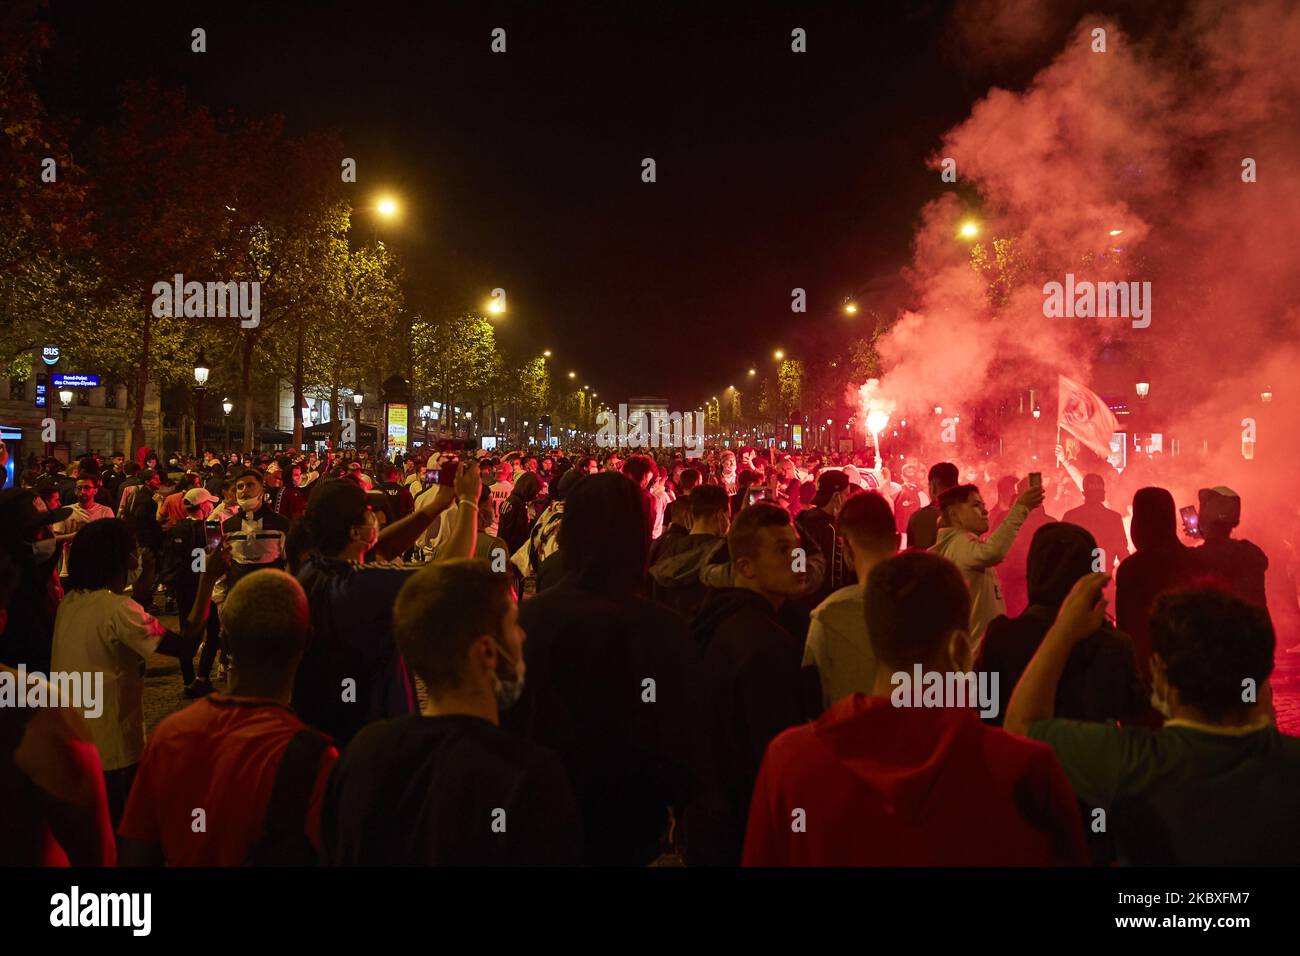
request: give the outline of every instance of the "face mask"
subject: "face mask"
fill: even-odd
[[[241,510],[246,513],[250,513],[260,508],[263,501],[263,497],[256,497],[254,498],[238,498],[237,502]]]
[[[525,665],[522,656],[517,663],[506,654],[499,644],[496,644],[498,651],[505,660],[511,661],[514,677],[506,679],[495,673],[493,675],[494,691],[499,711],[507,710],[516,704],[520,698],[524,689]]]
[[[363,544],[365,551],[369,551],[373,549],[377,543],[379,535],[379,530],[377,526],[372,524],[368,524],[364,526],[365,530],[358,540]]]
[[[135,554],[136,557],[135,566],[128,571],[127,582],[127,586],[133,586],[140,577],[142,572],[142,566],[141,553],[138,549]]]
[[[51,537],[40,541],[32,542],[30,545],[35,562],[39,564],[44,563],[52,559],[55,555],[57,548],[57,542],[55,538]]]

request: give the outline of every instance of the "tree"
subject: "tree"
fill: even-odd
[[[450,421],[450,416],[458,398],[486,387],[493,377],[497,357],[494,328],[487,319],[474,313],[464,312],[431,319],[419,315],[413,320],[411,335],[412,357],[412,384],[416,392],[434,396],[440,402],[444,428]]]
[[[130,303],[120,337],[110,346],[127,350],[132,355],[135,381],[132,441],[136,447],[144,443],[142,416],[147,384],[154,370],[155,353],[178,343],[156,340],[161,330],[153,309],[155,282],[170,282],[176,272],[193,279],[208,278],[229,229],[229,203],[234,197],[227,138],[205,108],[189,106],[182,91],[161,92],[152,84],[129,83],[122,90],[116,124],[99,131],[91,156],[98,186],[92,204],[96,214],[96,249],[101,278],[99,294],[106,306],[119,300]]]

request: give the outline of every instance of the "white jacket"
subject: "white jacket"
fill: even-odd
[[[967,584],[972,602],[970,634],[978,645],[989,622],[1006,611],[995,567],[1003,561],[1028,513],[1024,505],[1016,503],[998,528],[983,541],[972,532],[949,527],[939,527],[936,544],[929,550],[948,559],[956,564]]]

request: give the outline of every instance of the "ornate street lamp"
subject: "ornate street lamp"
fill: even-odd
[[[195,444],[195,454],[201,454],[203,444],[203,402],[210,371],[201,349],[193,369],[195,401],[195,424],[194,428]]]

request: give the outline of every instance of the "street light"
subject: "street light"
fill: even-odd
[[[1139,399],[1143,399],[1147,398],[1150,388],[1150,384],[1146,382],[1138,382],[1135,387],[1137,396]]]
[[[973,220],[967,220],[960,225],[959,233],[963,239],[975,239],[979,234],[979,225]]]
[[[395,218],[399,212],[399,206],[395,199],[389,196],[379,197],[375,205],[375,210],[382,218],[389,219]]]
[[[222,400],[224,428],[224,448],[227,452],[230,448],[229,429],[229,418],[234,406],[232,401],[227,397]]]
[[[1265,403],[1269,403],[1272,401],[1273,395],[1271,387],[1267,386],[1260,394],[1261,401]]]
[[[773,354],[774,359],[777,361],[782,361],[785,356],[784,351],[778,348]]]
[[[571,379],[575,379],[576,377],[576,372],[571,370],[568,374],[568,378]]]
[[[844,312],[848,315],[855,315],[858,311],[858,306],[851,300],[847,300],[844,306]]]
[[[756,375],[756,369],[752,368],[751,367],[748,371],[748,376],[752,377]]]
[[[543,351],[543,357],[548,358],[552,356],[551,350],[547,349]]]
[[[201,349],[192,372],[195,382],[194,390],[195,394],[195,453],[201,452],[203,441],[203,401],[210,372],[210,368],[206,362]]]
[[[353,393],[352,399],[356,410],[360,410],[363,404],[363,396],[362,391],[358,390]]]

